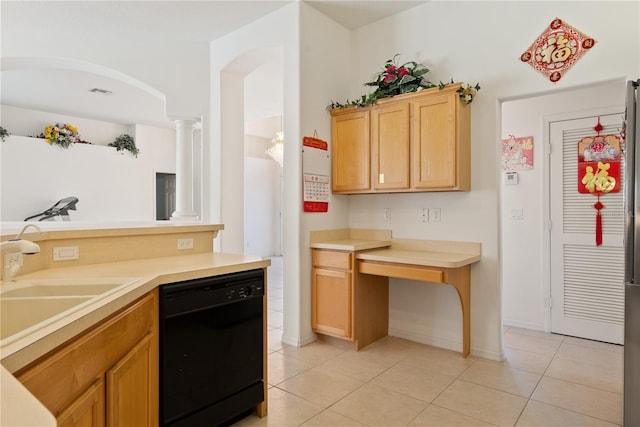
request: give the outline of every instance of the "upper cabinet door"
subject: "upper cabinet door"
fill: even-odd
[[[372,181],[374,190],[401,190],[410,188],[410,113],[409,104],[405,102],[401,103],[396,102],[386,105],[376,106],[371,112],[371,147]]]
[[[369,109],[358,109],[354,111],[345,113],[340,111],[332,112],[332,190],[337,193],[344,192],[365,192],[371,189],[370,180],[370,124]]]
[[[460,140],[464,131],[459,129],[460,121],[456,111],[460,103],[456,93],[447,95],[430,97],[416,100],[411,103],[413,116],[412,136],[413,152],[413,188],[429,190],[448,190],[452,189],[465,190],[469,187],[468,169],[469,157],[468,149],[464,150],[466,158],[461,158]],[[460,175],[466,169],[466,176]]]

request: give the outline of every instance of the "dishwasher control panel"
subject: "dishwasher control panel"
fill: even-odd
[[[161,316],[170,317],[184,312],[204,310],[220,305],[251,298],[262,298],[264,294],[264,271],[259,269],[234,273],[163,285],[160,288],[160,297],[162,301]]]
[[[264,296],[264,290],[263,285],[251,284],[246,286],[234,287],[226,290],[227,300],[231,301],[235,300],[242,299],[252,296]]]

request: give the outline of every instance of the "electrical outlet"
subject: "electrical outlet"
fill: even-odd
[[[69,246],[67,247],[53,247],[53,261],[59,261],[74,260],[79,259],[79,246]]]
[[[186,238],[184,239],[178,239],[177,242],[177,250],[193,249],[194,245],[194,242],[192,238]]]
[[[427,208],[423,208],[421,209],[420,210],[420,218],[421,222],[429,222],[429,211]]]
[[[15,265],[17,265],[21,267],[23,264],[23,255],[20,253],[8,253],[10,254],[6,254],[4,260],[4,264],[5,268],[9,268]]]
[[[383,211],[383,219],[385,220],[389,220],[390,218],[390,209],[388,208],[384,208]]]

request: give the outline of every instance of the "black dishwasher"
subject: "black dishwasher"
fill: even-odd
[[[164,285],[160,288],[160,421],[163,426],[179,427],[216,426],[225,424],[249,411],[264,399],[263,377],[263,319],[264,273],[262,269],[252,270]]]

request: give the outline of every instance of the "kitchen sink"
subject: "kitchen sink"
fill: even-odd
[[[136,282],[140,278],[86,278],[84,279],[44,279],[22,280],[0,285],[0,347],[58,320],[123,288]]]
[[[0,342],[6,338],[28,329],[35,325],[45,322],[49,323],[55,321],[64,313],[82,303],[88,301],[92,297],[82,297],[40,298],[0,298]]]
[[[128,285],[140,279],[134,278],[109,278],[105,279],[99,278],[97,279],[40,279],[19,281],[2,285],[0,292],[0,298],[37,297],[60,296],[92,296],[99,295],[112,290],[118,287]]]

